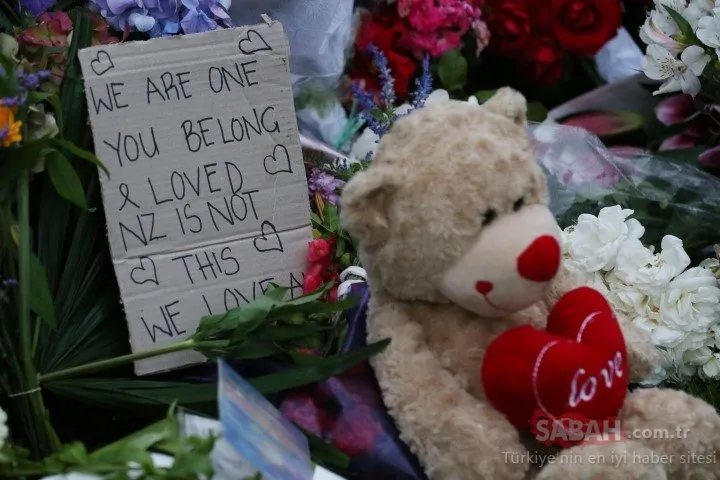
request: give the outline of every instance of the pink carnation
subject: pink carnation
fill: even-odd
[[[459,48],[462,44],[462,39],[471,29],[477,38],[477,55],[486,46],[489,40],[488,30],[482,19],[482,13],[473,0],[398,0],[397,5],[399,15],[407,20],[410,27],[408,46],[416,56],[421,57],[426,53],[434,57],[440,56],[449,50]]]

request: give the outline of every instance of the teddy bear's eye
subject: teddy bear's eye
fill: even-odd
[[[516,211],[520,210],[524,205],[525,199],[526,198],[522,197],[521,198],[515,201],[513,205],[513,210]]]
[[[482,218],[482,226],[485,226],[491,223],[496,217],[496,211],[492,209],[488,209],[483,213]]]

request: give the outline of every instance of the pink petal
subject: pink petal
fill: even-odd
[[[683,133],[669,137],[663,141],[659,148],[659,151],[667,151],[672,150],[692,148],[697,146],[695,139],[690,136]]]
[[[585,129],[601,138],[633,131],[638,129],[642,126],[643,120],[641,116],[632,112],[590,111],[585,111],[560,120],[559,123],[570,126],[580,127]]]
[[[672,96],[660,102],[655,108],[655,113],[658,120],[665,125],[672,125],[680,123],[697,111],[693,98],[689,95],[681,94]]]
[[[700,164],[706,167],[713,168],[720,168],[720,146],[716,146],[705,151],[699,155],[698,159]]]

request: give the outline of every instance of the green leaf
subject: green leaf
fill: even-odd
[[[88,210],[88,206],[85,197],[85,193],[80,179],[75,170],[66,157],[58,151],[54,151],[46,161],[46,167],[50,178],[58,194],[84,210]]]
[[[30,308],[50,326],[54,328],[57,324],[54,310],[53,301],[48,284],[44,268],[37,256],[33,253],[30,258]]]
[[[29,92],[27,103],[30,105],[34,105],[41,102],[49,99],[56,94],[45,92]]]
[[[698,167],[698,156],[708,149],[703,146],[701,147],[696,147],[684,149],[680,149],[663,151],[658,153],[657,156],[661,158],[665,158],[674,162],[675,163],[688,164]]]
[[[109,172],[105,165],[91,152],[87,150],[81,149],[71,142],[63,139],[58,138],[54,140],[63,148],[67,150],[72,154],[78,157],[88,161],[92,163],[105,172],[109,177]]]
[[[478,100],[478,102],[482,104],[488,100],[493,96],[494,96],[497,91],[498,90],[481,90],[476,92],[472,95],[475,96]]]
[[[263,394],[267,394],[281,391],[307,384],[318,382],[339,374],[364,361],[383,350],[389,344],[390,340],[384,340],[355,350],[347,355],[339,355],[326,357],[313,364],[296,366],[280,372],[250,379],[250,383]]]
[[[695,35],[692,27],[686,19],[678,12],[672,8],[666,6],[664,7],[675,22],[678,26],[682,35],[689,41],[695,38]]]
[[[19,148],[9,149],[3,150],[3,160],[0,164],[0,190],[7,188],[10,185],[16,183],[17,177],[25,171],[33,168],[39,161],[48,142],[48,139],[41,139],[36,141],[25,143]]]
[[[338,209],[334,206],[327,203],[323,212],[325,219],[324,225],[327,230],[332,233],[338,232],[340,229],[340,218],[338,213]]]
[[[468,72],[468,62],[459,50],[448,50],[441,58],[438,65],[438,74],[445,89],[451,92],[462,90],[466,84]]]
[[[541,103],[537,102],[532,102],[528,104],[527,113],[527,120],[533,122],[541,122],[546,119],[548,114],[548,110]]]
[[[73,29],[71,42],[68,50],[64,76],[60,89],[60,99],[62,115],[61,123],[65,129],[61,132],[63,138],[72,142],[79,143],[84,140],[87,129],[85,99],[81,70],[77,55],[79,50],[91,45],[92,37],[92,24],[90,19],[80,8],[76,8],[71,13]]]

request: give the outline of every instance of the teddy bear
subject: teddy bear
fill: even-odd
[[[370,359],[387,408],[397,425],[401,438],[419,459],[430,480],[523,479],[720,479],[720,465],[715,452],[720,449],[720,417],[711,405],[679,390],[652,388],[628,389],[628,384],[644,379],[658,364],[658,355],[647,334],[622,317],[616,317],[601,294],[581,285],[562,267],[559,227],[549,209],[546,178],[534,157],[527,131],[527,102],[520,93],[505,87],[480,106],[457,101],[429,105],[401,117],[383,137],[370,167],[354,176],[343,189],[340,202],[341,222],[358,243],[360,259],[366,269],[371,298],[367,319],[368,341],[391,340],[386,349]],[[595,409],[615,409],[621,429],[620,438],[547,446],[538,440],[538,431],[525,428],[516,420],[538,412],[519,411],[542,388],[559,389],[556,378],[574,383],[584,361],[607,354],[608,358],[592,365],[600,369],[570,393],[570,401],[591,403]],[[551,326],[556,336],[565,328],[568,339],[559,343],[568,348],[547,368],[539,357],[552,358]]]

